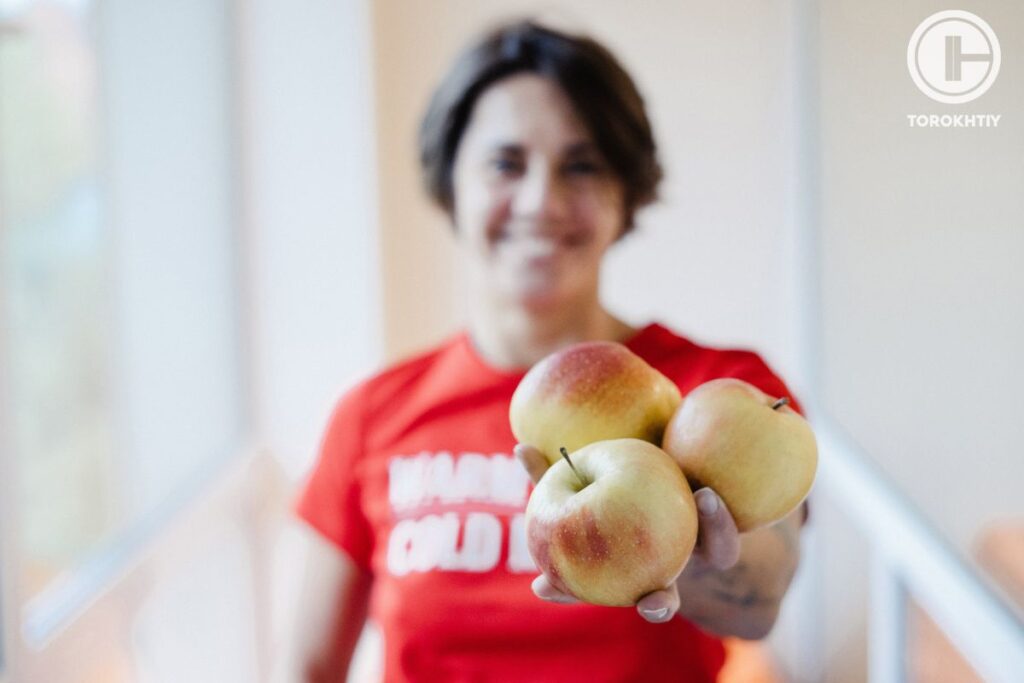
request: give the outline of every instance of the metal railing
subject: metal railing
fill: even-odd
[[[1021,683],[1024,679],[1024,624],[1006,601],[999,596],[935,530],[872,462],[835,421],[817,412],[812,419],[821,454],[818,484],[831,501],[835,502],[871,545],[872,563],[869,614],[869,674],[871,683],[895,683],[907,680],[907,601],[912,598],[930,617],[985,681],[996,683]]]

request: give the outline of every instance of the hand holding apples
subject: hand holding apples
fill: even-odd
[[[739,536],[729,511],[716,494],[708,487],[694,493],[698,520],[697,542],[687,567],[694,566],[717,569],[728,569],[737,562],[739,555]],[[673,618],[680,607],[680,596],[676,580],[664,586],[645,594],[636,601],[636,609],[645,620],[655,623],[666,622]],[[579,599],[566,590],[565,583],[554,578],[548,564],[542,561],[540,565],[543,573],[533,581],[533,591],[539,598],[555,603],[574,603]],[[545,456],[538,450],[528,445],[518,444],[514,451],[535,484],[539,483],[550,466]],[[693,566],[693,560],[697,560],[699,564]],[[668,554],[673,552],[669,547]]]

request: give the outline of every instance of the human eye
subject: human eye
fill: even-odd
[[[596,162],[589,160],[576,160],[566,164],[564,168],[565,172],[571,175],[595,175],[600,173],[604,168]]]
[[[562,172],[569,177],[582,177],[599,176],[605,173],[607,167],[600,156],[589,150],[583,150],[569,154],[566,158],[562,168]]]
[[[512,159],[497,159],[492,162],[493,168],[501,172],[508,173],[520,171],[522,166],[520,162]]]
[[[524,170],[524,165],[522,159],[516,154],[506,152],[502,152],[493,156],[489,159],[488,165],[490,169],[499,175],[508,176],[521,174]]]

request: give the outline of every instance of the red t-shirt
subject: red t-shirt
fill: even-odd
[[[665,624],[649,624],[632,608],[548,604],[532,595],[530,584],[538,572],[526,549],[523,512],[532,487],[525,472],[511,454],[515,441],[507,419],[511,397],[523,373],[499,371],[484,363],[464,332],[432,351],[399,364],[358,385],[341,399],[331,415],[317,464],[296,507],[300,516],[374,575],[369,614],[383,633],[386,681],[491,682],[712,682],[724,661],[723,643],[680,617]],[[791,395],[758,355],[750,351],[714,349],[698,345],[654,323],[637,332],[625,345],[677,383],[683,393],[715,377],[740,377],[774,396]]]

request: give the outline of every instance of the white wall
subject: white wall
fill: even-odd
[[[983,97],[969,104],[949,105],[932,101],[914,87],[906,68],[906,46],[917,23],[948,5],[933,1],[840,0],[821,3],[821,220],[824,327],[824,399],[828,407],[952,543],[966,555],[986,522],[1024,514],[1021,496],[1024,468],[1020,450],[1024,435],[1019,388],[1024,379],[1020,350],[1024,345],[1024,272],[1019,267],[1024,248],[1024,123],[1024,81],[1019,77],[1024,64],[1024,4],[1007,2],[962,2],[954,7],[977,13],[990,24],[1002,43],[1002,69],[997,81]],[[844,616],[828,619],[832,672],[829,681],[862,681],[864,571],[867,566],[858,540],[824,507],[834,550],[826,555],[826,613]],[[996,129],[910,129],[905,115],[911,114],[988,113],[1004,115]]]
[[[123,501],[118,518],[133,523],[181,487],[184,481],[234,455],[243,437],[242,364],[237,356],[239,313],[235,305],[238,293],[232,121],[231,16],[226,4],[194,0],[167,5],[111,0],[96,9],[99,44],[105,229],[112,235],[111,287],[115,295],[113,328],[118,333],[109,360],[117,376],[117,491]]]
[[[916,89],[906,72],[905,53],[910,34],[922,19],[946,5],[920,0],[896,5],[880,1],[822,3],[822,54],[823,254],[827,404],[960,548],[967,550],[982,523],[1024,512],[1021,503],[1024,462],[1019,453],[1024,434],[1018,391],[1024,380],[1020,351],[1024,346],[1024,275],[1019,262],[1024,250],[1024,123],[1024,81],[1019,77],[1024,64],[1024,4],[971,1],[957,6],[977,12],[1002,40],[1002,72],[990,91],[970,104],[950,105],[933,102]],[[906,114],[1002,113],[998,128],[950,129],[909,128]]]
[[[292,476],[300,476],[311,463],[331,406],[347,385],[370,370],[381,358],[373,119],[368,6],[363,0],[319,0],[302,3],[302,8],[270,0],[242,2],[240,21],[242,79],[239,105],[245,174],[244,206],[250,280],[254,285],[248,305],[257,403],[254,409],[261,440],[284,464]]]
[[[272,453],[293,481],[302,478],[311,466],[332,405],[350,384],[377,367],[384,357],[377,216],[376,123],[373,103],[372,36],[369,3],[364,0],[316,0],[298,5],[267,0],[240,2],[240,118],[243,123],[241,146],[245,175],[243,199],[251,296],[248,306],[251,334],[254,410],[258,441]],[[298,617],[294,610],[302,577],[305,546],[303,535],[294,527],[276,525],[266,548],[269,565],[258,567],[270,581],[269,610],[272,622],[262,624],[267,646],[262,663],[272,667]],[[378,645],[371,630],[356,659],[350,680],[365,680],[377,662]],[[279,523],[281,510],[266,511]]]

